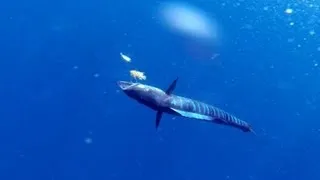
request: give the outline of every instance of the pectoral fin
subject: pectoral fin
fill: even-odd
[[[181,116],[189,118],[197,119],[202,120],[211,121],[214,119],[210,116],[204,115],[196,113],[184,111],[173,108],[169,108],[179,114]]]
[[[156,129],[157,129],[160,123],[163,113],[164,112],[158,111],[156,115]]]

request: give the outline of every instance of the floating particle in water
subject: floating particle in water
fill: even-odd
[[[253,26],[250,24],[245,24],[242,28],[244,29],[253,30]]]
[[[288,7],[285,11],[286,14],[292,14],[293,13],[293,9],[289,8]]]
[[[292,26],[294,25],[294,22],[290,22],[289,25]]]
[[[130,57],[126,55],[121,52],[120,51],[120,55],[123,60],[127,62],[131,62],[131,58]]]
[[[269,8],[268,6],[264,6],[266,7],[262,7],[264,8],[262,9],[266,11],[270,9]]]
[[[290,43],[292,43],[294,40],[294,38],[289,38],[288,41]]]
[[[92,76],[94,76],[96,78],[100,77],[100,74],[96,73]]]
[[[84,139],[84,142],[87,144],[91,144],[92,143],[92,139],[88,137]]]
[[[220,54],[216,54],[212,55],[210,59],[213,60],[220,56]]]
[[[309,33],[311,35],[315,35],[315,31],[314,30],[310,30]]]
[[[78,69],[78,66],[73,66],[73,69],[76,70]]]
[[[317,61],[315,60],[313,60],[313,66],[316,67],[319,65]]]
[[[320,51],[320,47],[319,48],[318,46],[317,51]]]

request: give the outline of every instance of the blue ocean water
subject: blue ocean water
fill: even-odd
[[[215,18],[222,30],[220,45],[208,45],[169,31],[160,25],[156,10],[161,1],[143,1],[107,0],[81,1],[69,0],[43,1],[35,0],[27,1],[15,0],[1,3],[0,55],[1,59],[1,118],[0,179],[7,180],[31,179],[36,180],[91,180],[112,179],[116,180],[135,179],[161,180],[165,179],[194,180],[199,179],[274,180],[283,179],[300,180],[305,179],[316,180],[320,178],[319,136],[320,126],[318,110],[320,86],[319,82],[320,72],[318,61],[320,55],[319,34],[319,2],[304,0],[264,1],[224,0],[210,1],[196,0],[184,1],[208,13],[210,17]],[[120,92],[116,84],[117,80],[131,80],[128,71],[135,68],[143,70],[147,76],[145,83],[165,89],[176,77],[180,78],[174,93],[210,103],[232,113],[251,124],[257,134],[244,133],[235,129],[167,115],[163,117],[158,132],[154,128],[155,112],[133,101]],[[121,60],[119,52],[127,53],[132,59],[131,64]],[[294,11],[290,15],[284,11],[289,7]]]

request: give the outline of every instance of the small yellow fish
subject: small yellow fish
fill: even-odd
[[[142,72],[135,70],[130,70],[130,74],[134,79],[145,80],[146,80],[146,75],[145,77],[144,72]]]
[[[131,62],[131,58],[129,56],[125,55],[121,52],[120,51],[120,55],[123,60],[127,62]]]

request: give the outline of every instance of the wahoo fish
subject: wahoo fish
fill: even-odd
[[[250,124],[244,121],[239,119],[233,115],[223,110],[216,107],[199,101],[184,97],[172,94],[176,86],[178,78],[172,82],[168,88],[164,91],[156,87],[144,84],[125,81],[118,81],[117,84],[126,95],[144,105],[156,111],[156,116],[155,125],[156,129],[158,128],[163,115],[165,113],[177,116],[206,121],[209,122],[233,127],[237,128],[245,132],[251,132],[255,133],[252,129]]]

